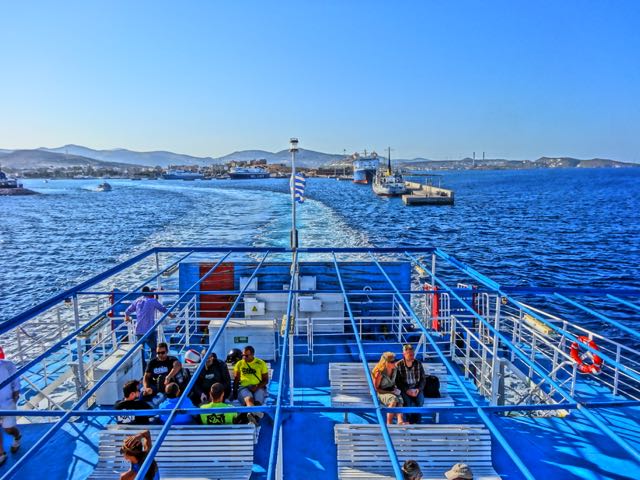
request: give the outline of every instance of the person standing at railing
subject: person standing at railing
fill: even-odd
[[[0,410],[17,410],[17,404],[20,394],[20,382],[18,377],[0,390]],[[21,434],[17,427],[17,417],[12,414],[7,416],[0,416],[0,423],[5,432],[13,437],[14,441],[10,448],[11,453],[16,453],[20,446],[21,438]],[[16,366],[10,361],[5,359],[4,350],[0,346],[0,383],[3,382],[12,375],[16,373]],[[0,465],[4,464],[8,457],[4,449],[2,434],[0,432]]]
[[[163,313],[167,312],[167,307],[157,300],[151,290],[147,285],[142,288],[142,296],[133,301],[125,311],[125,322],[131,322],[130,315],[135,312],[137,322],[135,333],[138,341],[152,328],[155,323],[155,314],[157,310]],[[150,358],[152,357],[157,347],[157,332],[154,332],[146,339],[145,344],[149,346],[150,350]],[[143,367],[146,363],[144,353],[144,344],[143,347]],[[170,314],[171,319],[175,317],[175,314]]]

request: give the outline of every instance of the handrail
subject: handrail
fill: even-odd
[[[525,478],[529,480],[535,480],[535,478],[528,468],[522,461],[518,455],[484,411],[478,408],[478,404],[460,378],[458,374],[453,366],[421,321],[411,306],[402,295],[398,296],[404,304],[408,311],[429,342],[436,353],[452,376],[471,405],[476,408],[476,412],[501,445]],[[395,289],[395,285],[384,269],[371,253],[372,259],[389,284]],[[440,280],[432,273],[432,279]],[[408,252],[404,251],[406,256],[411,257]],[[421,267],[426,269],[421,263]],[[478,317],[482,317],[475,312]]]
[[[169,432],[178,410],[191,391],[206,364],[206,361],[201,361],[192,376],[188,383],[168,417],[164,425],[158,434],[153,445],[149,451],[135,478],[137,480],[143,480],[155,457],[163,441]],[[238,294],[225,319],[220,326],[215,336],[209,345],[203,357],[205,359],[209,356],[224,330],[235,310],[239,304],[242,297],[248,288],[269,254],[268,249],[262,259],[255,269],[248,281]],[[217,269],[222,260],[210,270],[193,285],[193,287],[197,286],[202,282]],[[180,300],[190,291],[188,290]],[[230,251],[223,259],[229,255]]]
[[[393,470],[397,480],[403,480],[404,476],[399,465],[399,461],[386,422],[381,412],[381,406],[371,376],[367,360],[350,304],[347,297],[344,285],[335,253],[333,253],[333,261],[337,277],[342,291],[350,322],[353,329],[354,335],[359,353],[360,359],[363,365],[365,372],[365,377],[372,397],[377,419],[381,427],[382,436],[390,458]]]
[[[55,424],[20,458],[9,468],[1,478],[5,480],[13,477],[19,468],[32,456],[59,430],[64,426],[68,420],[74,416],[74,411],[86,403],[91,397],[109,378],[126,360],[144,344],[151,334],[156,334],[156,328],[167,319],[173,310],[186,296],[190,294],[190,289],[187,289],[174,305],[168,308],[161,318],[155,322],[151,329],[146,333],[133,345],[129,351],[124,354],[106,374],[75,403],[71,409],[66,412],[64,416]],[[223,261],[228,257],[230,253],[226,253],[216,264],[212,269],[207,272],[194,286],[198,285],[212,274]]]
[[[14,374],[8,376],[4,381],[0,382],[0,390],[7,385],[13,380],[17,378],[27,371],[33,366],[45,358],[50,354],[58,350],[68,342],[74,338],[94,322],[105,315],[116,306],[136,293],[140,293],[140,290],[148,283],[158,278],[165,271],[169,269],[192,254],[188,253],[172,264],[153,276],[147,279],[132,291],[124,296],[114,303],[93,317],[47,349],[40,355],[20,366]],[[0,334],[3,332],[0,327]],[[61,296],[62,294],[55,297],[54,298]],[[63,298],[67,298],[65,295]],[[21,323],[25,321],[24,319]]]
[[[77,285],[54,296],[0,324],[0,334],[4,333],[45,311],[62,301],[72,296],[77,292],[93,285],[123,270],[156,252],[156,248],[151,248],[115,266]]]
[[[616,433],[601,420],[585,408],[580,408],[579,411],[590,421],[594,424],[606,435],[638,461],[640,461],[640,452],[633,448],[629,443]],[[520,307],[522,310],[536,318],[573,341],[577,341],[577,337],[549,322],[523,305],[518,301],[501,291],[499,285],[494,282],[490,283],[498,285],[497,292]],[[525,356],[523,360],[539,374],[564,397],[567,401],[572,402],[576,401],[572,396],[566,395],[560,387],[549,377],[545,374],[540,372],[538,367]],[[495,334],[500,336],[504,343],[511,348],[513,344],[498,332],[481,316],[474,312],[472,307],[462,300],[457,294],[453,294],[461,304],[476,316],[481,321],[489,326],[490,330],[495,331]],[[466,265],[459,261],[451,262],[451,256],[446,255],[449,262],[479,281],[483,282],[485,277]],[[599,351],[585,345],[587,349],[598,354],[603,358],[611,360],[608,356]],[[621,365],[615,361],[611,362],[624,368],[625,373],[628,373],[626,366]],[[445,288],[449,288],[439,279],[436,280]],[[408,257],[421,264],[419,261],[407,253]],[[439,255],[440,251],[436,250],[436,255]],[[474,273],[468,272],[467,268]],[[629,375],[633,378],[638,376]]]
[[[297,263],[297,253],[294,253],[291,278],[290,280],[284,334],[280,358],[279,380],[276,401],[276,407],[268,461],[267,474],[267,480],[272,480],[276,473],[276,465],[277,463],[276,452],[278,448],[278,436],[281,430],[282,418],[282,395],[284,391],[286,362],[286,358],[288,350],[291,325],[291,309],[294,296],[293,289],[297,273],[295,267]]]

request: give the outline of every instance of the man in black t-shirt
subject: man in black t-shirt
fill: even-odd
[[[201,372],[197,379],[190,396],[193,404],[197,405],[210,402],[209,393],[212,385],[219,382],[224,388],[224,395],[223,400],[229,399],[231,392],[231,380],[228,368],[226,363],[218,359],[216,353],[212,353],[206,358],[205,367]]]
[[[140,399],[140,382],[137,380],[132,380],[125,383],[123,389],[124,399],[117,402],[113,407],[117,410],[140,410],[151,409],[150,405]],[[126,424],[145,425],[150,423],[150,416],[117,416],[117,424]]]
[[[189,379],[188,372],[183,369],[179,360],[175,357],[168,355],[168,345],[164,342],[157,344],[156,357],[149,361],[145,373],[143,380],[143,390],[144,400],[151,400],[156,394],[165,392],[165,387],[170,383],[175,382],[180,386],[181,390],[185,388]]]

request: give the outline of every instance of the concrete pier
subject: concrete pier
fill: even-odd
[[[454,191],[430,185],[425,185],[415,182],[405,182],[405,184],[410,191],[410,193],[403,195],[402,199],[405,205],[454,205]]]

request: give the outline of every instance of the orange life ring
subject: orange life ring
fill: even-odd
[[[599,374],[602,368],[603,362],[602,358],[596,354],[594,354],[590,351],[587,351],[582,354],[580,352],[579,343],[582,343],[595,350],[599,350],[599,348],[595,342],[595,341],[585,336],[578,336],[577,341],[572,343],[570,349],[570,356],[578,365],[578,371],[582,373]],[[587,364],[584,360],[587,358],[591,358],[591,362]]]

